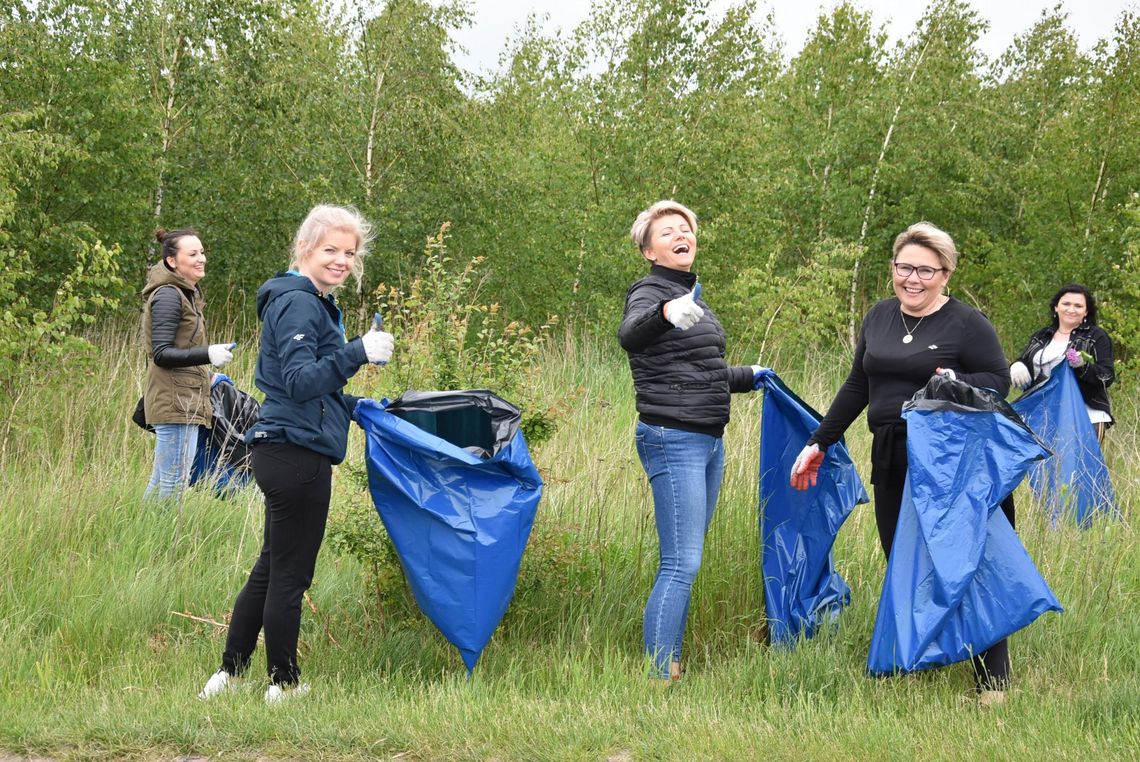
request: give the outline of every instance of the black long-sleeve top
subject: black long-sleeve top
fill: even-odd
[[[976,387],[993,389],[1003,396],[1009,392],[1010,376],[998,337],[992,325],[981,312],[953,298],[938,310],[920,319],[903,315],[897,297],[874,304],[864,319],[851,370],[809,443],[826,447],[838,441],[864,408],[868,408],[868,426],[872,432],[885,425],[901,422],[901,406],[926,384],[937,368],[954,370],[957,379]],[[914,339],[905,344],[904,318]]]
[[[208,346],[178,347],[175,343],[177,331],[182,319],[182,302],[176,290],[177,286],[167,286],[156,290],[150,303],[151,315],[151,345],[153,361],[158,367],[169,368],[185,367],[209,364]]]

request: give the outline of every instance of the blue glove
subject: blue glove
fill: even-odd
[[[769,376],[774,375],[773,371],[769,368],[758,365],[752,365],[751,367],[753,371],[753,382],[752,386],[753,390],[760,390],[763,386],[763,380]]]

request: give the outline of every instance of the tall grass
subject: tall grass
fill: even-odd
[[[1140,546],[1134,529],[1138,451],[1133,400],[1117,392],[1118,424],[1106,447],[1125,519],[1097,523],[1092,529],[1052,528],[1024,490],[1018,492],[1018,532],[1067,611],[1045,617],[1011,639],[1016,687],[1005,707],[982,713],[965,701],[973,681],[965,665],[904,677],[870,680],[863,669],[884,567],[869,505],[856,510],[840,534],[834,556],[854,595],[837,628],[789,651],[767,647],[760,576],[756,502],[760,398],[738,395],[726,439],[727,471],[690,612],[684,682],[662,693],[641,678],[640,619],[657,560],[651,497],[632,444],[635,414],[625,358],[610,344],[569,336],[548,350],[534,384],[565,411],[560,430],[533,453],[547,486],[512,608],[469,681],[455,652],[423,618],[385,619],[364,586],[359,561],[323,550],[300,636],[302,667],[315,692],[292,706],[264,707],[261,652],[246,691],[203,703],[194,696],[219,660],[229,608],[260,546],[262,505],[254,489],[226,501],[196,490],[165,511],[140,501],[150,467],[151,439],[127,420],[141,387],[141,357],[117,331],[98,337],[99,357],[28,384],[14,410],[0,454],[0,570],[0,751],[68,758],[156,758],[195,754],[232,758],[571,759],[712,759],[852,757],[1023,758],[1032,755],[1134,757],[1140,745]],[[787,383],[815,406],[825,408],[850,360],[835,356],[806,358],[795,369],[776,368]],[[860,421],[848,433],[856,463],[868,463],[869,437]],[[252,351],[226,369],[242,388],[252,389]],[[340,474],[334,487],[334,516],[357,488]],[[362,438],[353,432],[349,460],[361,459]],[[254,347],[253,335],[233,334],[243,347]]]

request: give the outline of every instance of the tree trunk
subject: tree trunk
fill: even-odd
[[[897,104],[886,132],[874,170],[863,217],[859,239],[860,248],[864,245],[881,169],[902,107],[909,94],[912,85],[926,52],[929,41],[935,30],[932,29],[910,72],[907,82]],[[858,254],[854,263],[848,301],[848,334],[849,344],[853,349],[856,343],[855,324],[856,320],[855,309],[862,258]]]
[[[386,68],[382,67],[377,71],[375,82],[367,137],[365,165],[365,199],[371,203],[374,187],[373,158],[377,126],[379,118],[379,100],[386,72]]]
[[[153,214],[156,226],[160,223],[165,189],[165,172],[168,154],[172,148],[179,130],[175,124],[181,109],[176,106],[177,75],[180,61],[185,47],[186,37],[178,34],[170,62],[166,64],[165,37],[160,39],[159,63],[161,68],[159,74],[166,93],[155,92],[156,98],[165,96],[162,102],[161,146],[158,167],[158,175],[154,192],[154,201]],[[151,256],[155,256],[153,241],[151,247]]]

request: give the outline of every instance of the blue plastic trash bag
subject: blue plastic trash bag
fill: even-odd
[[[1088,527],[1097,512],[1117,513],[1115,496],[1109,473],[1075,377],[1067,363],[1063,362],[1054,368],[1047,380],[1031,388],[1014,403],[1013,407],[1054,453],[1053,458],[1034,465],[1029,474],[1030,487],[1038,501],[1048,509],[1055,524],[1064,514],[1074,518],[1078,525]]]
[[[418,606],[458,650],[470,673],[505,613],[514,592],[520,565],[544,486],[519,429],[521,415],[518,409],[486,390],[448,392],[409,392],[393,403],[360,400],[354,415],[366,434],[366,462],[372,500],[394,544]]]
[[[245,434],[258,421],[261,406],[251,395],[238,389],[228,375],[214,374],[211,384],[211,396],[213,423],[211,428],[199,427],[197,449],[191,469],[189,484],[193,485],[201,480],[212,480],[219,495],[223,496],[248,484],[252,479],[251,452],[245,441]]]
[[[765,600],[770,642],[793,646],[801,633],[809,639],[820,624],[833,621],[850,599],[850,589],[833,565],[831,550],[840,528],[856,504],[868,503],[867,494],[842,440],[828,449],[815,487],[800,492],[790,486],[790,473],[800,449],[818,426],[820,415],[788,389],[772,370],[762,369],[755,384],[764,390],[760,444],[760,493],[762,552]]]
[[[998,505],[1023,478],[1031,463],[1048,456],[1049,452],[1005,401],[994,392],[936,376],[902,408],[907,427],[908,473],[866,667],[872,675],[921,670],[961,661],[978,654],[1050,610],[1063,610],[1036,568]]]

